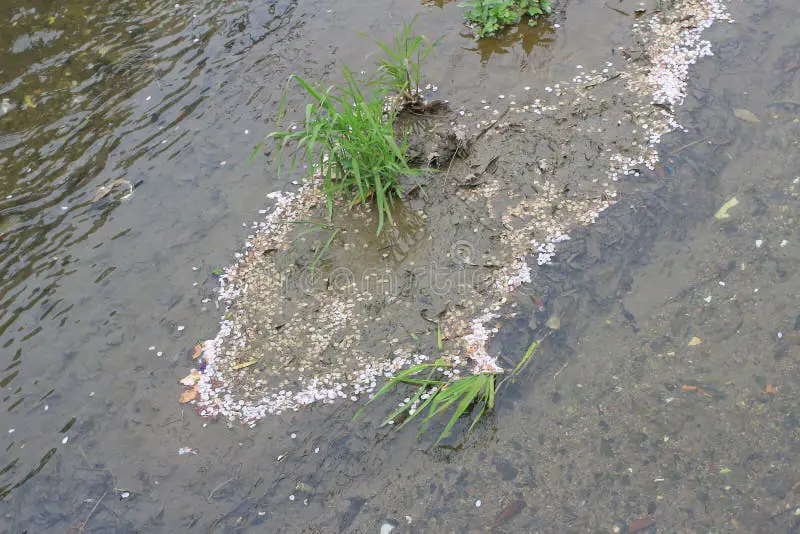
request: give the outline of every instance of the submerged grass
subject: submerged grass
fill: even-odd
[[[412,385],[415,389],[414,395],[408,398],[383,421],[381,426],[392,425],[398,430],[404,427],[421,414],[424,414],[418,433],[418,439],[422,436],[432,420],[449,412],[450,416],[434,445],[438,445],[442,440],[451,435],[453,429],[462,417],[472,416],[472,421],[467,430],[468,434],[486,413],[494,408],[496,391],[509,380],[513,381],[531,360],[538,346],[539,341],[533,341],[523,357],[511,373],[498,382],[500,375],[483,373],[457,377],[452,373],[454,366],[439,358],[433,363],[419,364],[400,372],[389,380],[355,415],[354,419],[358,418],[369,404],[383,397],[391,390],[402,385]]]

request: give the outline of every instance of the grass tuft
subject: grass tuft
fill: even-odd
[[[451,435],[453,428],[462,417],[472,415],[472,422],[466,432],[471,431],[486,412],[492,410],[495,404],[495,395],[499,388],[509,380],[513,381],[531,360],[538,346],[538,341],[533,341],[523,357],[511,373],[507,374],[498,384],[498,374],[476,374],[467,376],[447,378],[445,371],[452,371],[453,367],[440,358],[433,363],[416,365],[399,373],[388,381],[355,415],[354,420],[359,417],[369,404],[383,397],[391,390],[402,385],[412,385],[415,389],[413,395],[405,401],[384,420],[381,426],[392,425],[398,430],[404,427],[421,414],[424,414],[417,436],[421,437],[433,419],[449,412],[450,416],[443,430],[434,444],[438,445],[442,440]]]
[[[315,169],[322,177],[326,195],[329,220],[332,216],[336,200],[343,200],[351,205],[375,202],[378,213],[378,234],[387,222],[393,223],[392,214],[393,202],[402,195],[403,190],[398,176],[418,174],[419,170],[410,167],[407,160],[407,143],[405,137],[396,138],[393,113],[384,114],[384,93],[374,86],[361,87],[346,65],[343,69],[344,85],[324,88],[297,76],[292,76],[289,82],[296,82],[312,101],[306,104],[304,121],[269,135],[279,142],[278,161],[280,171],[284,152],[291,151],[291,174],[299,161],[305,161],[310,169]],[[281,104],[280,119],[284,119],[287,87]]]
[[[391,44],[383,42],[364,33],[360,34],[370,39],[382,50],[383,54],[378,60],[378,71],[374,81],[396,94],[401,102],[415,102],[421,99],[421,84],[422,80],[421,69],[424,61],[441,38],[434,42],[429,41],[426,37],[419,35],[412,35],[411,30],[419,15],[416,15],[409,24],[405,24],[402,29],[396,32],[394,40]]]

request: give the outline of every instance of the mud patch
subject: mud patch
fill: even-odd
[[[715,21],[729,18],[720,2],[683,2],[634,26],[632,40],[640,50],[616,67],[613,61],[591,69],[577,64],[574,78],[546,87],[543,95],[498,95],[498,104],[479,110],[460,109],[426,127],[425,133],[442,148],[421,150],[427,163],[448,161],[445,171],[429,177],[409,206],[425,224],[399,246],[393,242],[379,248],[381,255],[364,253],[376,244],[364,240],[374,222],[368,209],[354,210],[336,223],[340,229],[354,232],[346,237],[335,231],[322,248],[351,252],[325,262],[322,284],[302,283],[319,259],[304,264],[292,251],[291,223],[319,219],[320,190],[310,181],[295,195],[272,194],[279,206],[251,228],[254,232],[236,264],[225,271],[220,299],[226,308],[218,337],[205,343],[196,403],[202,415],[222,415],[252,424],[262,417],[317,402],[354,401],[374,391],[377,381],[411,364],[423,362],[435,355],[456,366],[452,373],[502,373],[497,354],[489,354],[488,343],[501,326],[498,320],[516,318],[522,303],[515,290],[535,276],[527,258],[532,254],[538,267],[549,264],[559,244],[569,240],[571,231],[594,222],[618,197],[617,179],[655,171],[658,158],[656,147],[662,135],[677,127],[673,109],[683,103],[689,67],[711,50],[700,34]],[[418,335],[429,335],[432,328],[424,323],[436,323],[438,353]]]

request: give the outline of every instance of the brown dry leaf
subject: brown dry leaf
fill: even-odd
[[[185,386],[190,387],[194,386],[199,381],[200,377],[200,372],[197,370],[192,370],[190,374],[180,380],[180,383]]]
[[[181,395],[179,399],[179,403],[184,404],[192,401],[196,399],[198,395],[198,387],[196,384],[193,388],[185,390]]]
[[[696,346],[702,343],[702,341],[699,337],[695,336],[689,341],[688,345],[691,346]]]
[[[203,348],[202,344],[197,344],[194,348],[194,350],[192,354],[192,359],[196,359],[201,356],[203,352]]]
[[[765,393],[769,394],[773,394],[777,393],[778,390],[779,389],[771,384],[767,384],[765,389]]]
[[[685,392],[693,392],[698,390],[697,386],[687,385],[682,385],[680,389]]]

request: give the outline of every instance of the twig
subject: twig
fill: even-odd
[[[214,494],[221,489],[226,485],[238,479],[241,468],[241,464],[232,477],[224,481],[218,485],[214,488],[212,490],[208,496],[207,502],[211,503],[213,498]]]
[[[676,149],[670,153],[670,155],[674,155],[684,150],[704,141],[708,140],[711,136],[707,136],[705,137],[697,140],[684,145]]]
[[[553,380],[555,381],[555,380],[560,373],[568,366],[569,362],[568,360],[553,376]]]
[[[602,80],[597,82],[591,83],[586,84],[581,87],[584,89],[589,89],[615,79],[620,77],[622,75],[621,73],[617,73]]]
[[[92,516],[106,495],[107,495],[108,491],[106,490],[99,500],[97,500],[93,507],[87,516],[85,520],[71,527],[70,531],[74,530],[81,533],[85,531],[87,525]]]
[[[606,2],[604,6],[620,14],[625,16],[630,17],[630,13],[628,13],[620,9],[615,8],[611,6]]]
[[[106,495],[107,495],[108,491],[106,489],[106,491],[95,504],[88,515],[86,519],[83,523],[84,527],[88,524],[88,522]]]
[[[492,120],[491,124],[485,128],[476,136],[472,139],[471,144],[473,144],[482,138],[486,133],[497,125],[498,125],[501,120],[507,115],[511,108],[510,104],[504,112],[497,117],[497,118]]]

